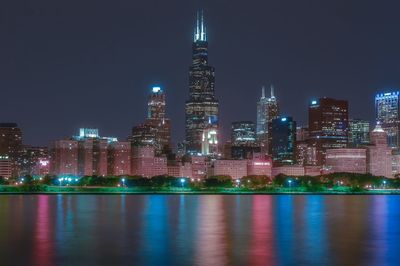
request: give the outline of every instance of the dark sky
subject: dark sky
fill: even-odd
[[[400,87],[400,1],[338,0],[333,1],[309,0],[240,1],[232,0],[188,1],[142,0],[103,0],[35,1],[5,0],[0,6],[0,122],[18,122],[24,132],[24,143],[36,145],[48,144],[52,140],[74,134],[83,126],[99,128],[102,137],[110,135],[125,138],[130,132],[132,125],[142,122],[146,114],[146,96],[152,83],[161,84],[167,91],[168,114],[172,118],[174,141],[180,141],[184,136],[184,103],[188,96],[188,68],[191,62],[191,43],[196,10],[200,8],[204,9],[208,32],[210,64],[216,68],[216,89],[220,104],[220,114],[225,137],[232,120],[256,120],[256,105],[262,85],[274,84],[283,114],[293,115],[300,125],[307,123],[307,104],[311,98],[326,96],[349,100],[351,117],[374,119],[373,99],[375,92]]]

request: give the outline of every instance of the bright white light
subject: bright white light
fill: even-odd
[[[318,101],[314,100],[310,103],[313,105],[317,104],[317,102]]]
[[[182,177],[180,180],[181,183],[184,183],[185,181],[184,177],[183,179]]]
[[[152,88],[152,92],[155,93],[157,93],[161,91],[161,87],[157,86],[156,86]]]

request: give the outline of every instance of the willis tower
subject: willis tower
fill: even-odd
[[[204,22],[203,12],[197,13],[196,27],[194,31],[194,38],[192,46],[192,64],[189,70],[189,99],[186,103],[185,107],[186,121],[186,149],[187,153],[192,154],[215,155],[218,151],[218,131],[219,103],[215,96],[215,70],[213,66],[208,65],[208,45],[206,32],[206,28]]]

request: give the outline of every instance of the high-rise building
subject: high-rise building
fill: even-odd
[[[20,170],[20,164],[22,148],[22,132],[16,123],[0,123],[0,156],[7,156],[11,160],[12,166],[12,175],[18,175]]]
[[[360,119],[350,119],[349,122],[349,146],[354,147],[359,147],[363,146],[368,145],[370,141],[369,140],[370,126],[369,121],[364,120]]]
[[[127,141],[126,142],[120,141],[116,142],[110,142],[108,149],[108,175],[113,175],[117,176],[126,175],[131,175],[131,143]]]
[[[260,152],[260,148],[257,141],[254,122],[248,121],[242,121],[238,122],[233,122],[231,128],[231,148],[230,146],[231,154],[230,158],[239,159],[248,159],[252,158],[252,154]]]
[[[73,136],[74,140],[78,141],[78,174],[84,176],[82,175],[86,175],[93,176],[91,175],[103,176],[107,175],[107,164],[108,166],[107,157],[107,152],[108,144],[115,141],[116,143],[117,139],[112,137],[99,137],[98,129],[82,128],[81,127],[79,136]]]
[[[392,177],[392,156],[391,149],[388,145],[387,133],[384,131],[379,122],[378,122],[374,130],[370,134],[371,144],[367,150],[367,170],[371,175],[379,176]]]
[[[325,157],[326,149],[339,148],[346,148],[348,143],[348,102],[344,100],[338,100],[330,98],[321,98],[318,100],[312,100],[309,106],[309,144],[316,148],[317,154],[315,163],[322,166],[325,162]]]
[[[170,149],[171,145],[171,123],[170,119],[166,117],[166,98],[164,90],[159,86],[153,86],[151,92],[149,96],[148,105],[148,116],[145,123],[151,126],[154,130],[156,145],[156,151],[161,151],[161,153],[166,153]]]
[[[257,105],[257,126],[256,131],[257,137],[261,147],[262,153],[271,153],[271,149],[270,145],[271,141],[271,135],[269,132],[272,120],[278,118],[279,114],[279,108],[277,100],[274,94],[274,89],[271,84],[271,93],[270,97],[265,97],[265,89],[266,88],[262,87],[262,95]]]
[[[130,140],[134,146],[150,146],[154,147],[156,154],[166,154],[170,152],[171,144],[171,121],[166,116],[166,99],[164,90],[159,86],[153,86],[150,93],[148,100],[148,114],[146,119],[144,123],[138,125],[132,128],[132,133]]]
[[[197,154],[202,153],[204,130],[218,132],[219,118],[219,103],[215,96],[215,90],[214,86],[215,80],[215,69],[208,64],[208,46],[206,28],[204,23],[203,12],[197,14],[197,22],[194,33],[194,37],[192,47],[192,64],[189,71],[189,99],[185,105],[186,127],[185,125],[186,145],[186,151],[190,154]],[[218,144],[218,139],[215,143]]]
[[[375,96],[376,121],[380,123],[383,130],[387,133],[388,141],[388,145],[393,148],[400,148],[400,94],[399,90],[394,92],[380,93]]]
[[[12,177],[12,163],[8,155],[0,155],[0,177],[6,178],[7,179]]]
[[[279,164],[294,164],[296,156],[296,123],[292,117],[282,117],[280,118],[276,118],[272,120],[270,133],[272,138],[271,145],[272,155],[273,161]]]
[[[48,174],[48,168],[49,160],[48,147],[36,147],[27,145],[22,148],[20,173],[23,175],[43,175]]]
[[[51,150],[51,173],[55,175],[78,175],[78,141],[74,140],[56,140]]]

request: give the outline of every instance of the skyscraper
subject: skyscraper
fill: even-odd
[[[257,137],[261,147],[261,151],[264,153],[271,153],[270,145],[271,139],[269,132],[270,127],[273,119],[278,118],[279,114],[279,108],[277,100],[274,94],[274,89],[271,84],[271,93],[270,97],[265,97],[265,89],[266,88],[262,87],[262,95],[257,105],[257,124],[256,131]]]
[[[349,122],[349,146],[353,147],[357,147],[364,146],[369,144],[369,138],[370,128],[369,121],[364,120],[360,119],[350,119]]]
[[[317,155],[315,163],[322,166],[325,162],[325,153],[326,149],[337,148],[346,148],[348,143],[348,102],[344,100],[338,100],[330,98],[321,98],[318,100],[312,100],[309,106],[309,144],[316,149]]]
[[[139,125],[132,128],[132,134],[130,139],[134,146],[154,146],[156,154],[169,153],[171,145],[171,121],[166,116],[166,99],[164,90],[159,86],[153,86],[149,95],[148,100],[148,114],[146,119],[144,123]]]
[[[186,140],[186,151],[191,154],[197,154],[202,152],[203,140],[203,136],[209,132],[216,132],[218,137],[219,113],[219,103],[215,96],[215,91],[214,87],[215,79],[215,70],[213,66],[208,65],[208,45],[206,32],[206,28],[204,22],[203,12],[197,14],[197,23],[194,32],[194,37],[192,47],[192,64],[189,70],[189,99],[185,105],[186,124],[185,128]],[[209,150],[210,155],[216,152],[213,150]],[[218,145],[218,139],[214,144]]]
[[[292,117],[282,117],[280,118],[276,118],[272,120],[270,130],[271,128],[270,134],[272,138],[271,144],[271,148],[273,161],[279,164],[294,164],[296,155],[296,123]]]
[[[376,95],[375,99],[376,121],[379,122],[383,130],[387,133],[388,141],[388,145],[393,148],[397,147],[398,149],[400,146],[400,91],[395,92],[381,93]]]
[[[235,159],[251,159],[254,152],[259,153],[260,149],[256,138],[255,127],[255,123],[250,121],[241,121],[237,122],[233,122],[231,128],[231,157]]]
[[[19,174],[20,163],[22,148],[22,132],[16,123],[0,123],[0,156],[7,156],[11,162],[12,166],[12,171],[14,176]]]

